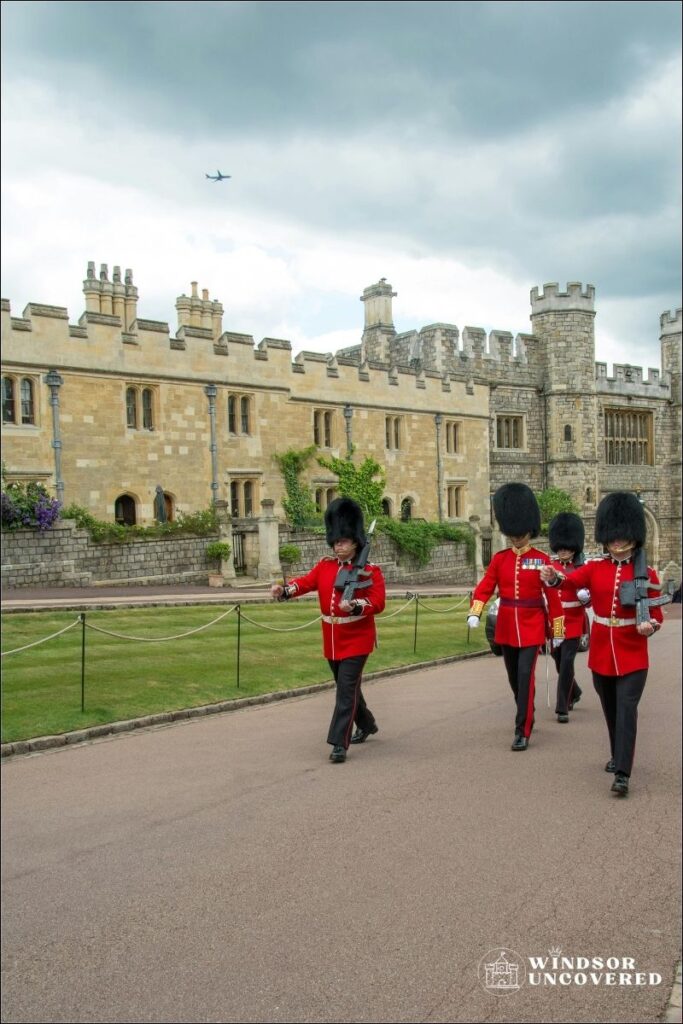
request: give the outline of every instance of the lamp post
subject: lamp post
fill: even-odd
[[[350,404],[347,403],[344,407],[343,413],[345,420],[347,458],[351,458],[353,446],[352,443],[351,426],[351,422],[353,414],[353,410]]]
[[[436,448],[437,470],[437,488],[438,510],[438,516],[439,522],[443,522],[443,479],[441,449],[441,430],[443,419],[442,414],[438,413],[434,416],[436,431]]]
[[[216,415],[215,402],[217,394],[217,388],[215,384],[209,384],[205,386],[204,391],[209,401],[210,431],[211,442],[210,446],[212,470],[212,480],[211,484],[212,498],[212,504],[215,505],[217,500],[219,487],[218,480],[217,457],[216,430]]]
[[[55,369],[51,369],[44,378],[50,389],[50,403],[52,407],[53,434],[52,445],[54,451],[56,495],[62,506],[64,502],[64,485],[61,468],[61,453],[62,445],[60,436],[59,413],[59,389],[64,383],[63,379]]]

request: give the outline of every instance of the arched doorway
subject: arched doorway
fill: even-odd
[[[400,517],[403,522],[412,520],[413,508],[413,502],[411,498],[407,497],[402,500]]]
[[[388,498],[383,498],[381,504],[382,510],[382,514],[387,517],[391,519],[392,511],[392,501]]]
[[[132,526],[136,524],[136,504],[134,498],[127,494],[123,494],[118,497],[115,502],[115,522],[120,525]]]

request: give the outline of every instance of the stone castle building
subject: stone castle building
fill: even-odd
[[[522,479],[536,491],[555,486],[569,492],[582,510],[590,540],[597,503],[611,489],[634,490],[643,502],[648,523],[650,560],[661,568],[681,565],[681,309],[661,315],[661,370],[616,364],[610,377],[605,363],[595,362],[593,286],[548,284],[531,290],[531,334],[437,324],[398,334],[392,319],[392,286],[382,279],[362,293],[365,323],[360,344],[329,355],[303,352],[292,358],[290,341],[223,331],[223,306],[193,284],[191,295],[176,299],[178,327],[141,318],[132,273],[103,265],[98,276],[91,262],[84,283],[85,311],[73,325],[66,308],[29,303],[21,317],[12,316],[9,301],[2,299],[2,345],[3,459],[8,480],[42,480],[67,504],[78,503],[100,519],[142,523],[153,521],[155,490],[162,486],[168,515],[207,507],[213,498],[227,500],[235,520],[259,516],[263,500],[281,517],[284,485],[274,454],[315,444],[323,455],[344,457],[353,446],[358,461],[370,455],[386,469],[385,509],[389,515],[466,522],[473,516],[490,523],[490,494],[503,482]],[[312,460],[305,477],[321,509],[334,497],[336,478]]]

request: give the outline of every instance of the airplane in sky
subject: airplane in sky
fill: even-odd
[[[224,174],[218,169],[216,175],[205,174],[206,178],[215,182],[225,180],[231,178],[231,175]]]

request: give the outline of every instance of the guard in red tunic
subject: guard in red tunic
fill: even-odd
[[[376,645],[375,615],[381,613],[385,606],[385,582],[379,566],[369,563],[359,570],[362,587],[351,601],[343,601],[343,590],[335,585],[342,570],[352,570],[356,558],[367,542],[361,507],[352,499],[340,498],[330,504],[325,514],[327,543],[334,549],[334,556],[324,557],[308,574],[293,579],[285,586],[274,584],[271,589],[272,596],[279,600],[297,597],[317,590],[322,617],[323,652],[331,667],[336,683],[336,701],[327,741],[333,748],[329,758],[335,763],[344,763],[349,743],[364,743],[368,736],[379,732],[374,716],[366,704],[361,687],[362,673],[366,660]],[[352,737],[353,722],[358,728]]]
[[[575,658],[582,636],[587,636],[589,628],[585,607],[590,604],[590,593],[585,589],[568,591],[561,587],[559,592],[564,616],[564,639],[556,638],[552,640],[552,655],[557,669],[558,677],[555,714],[559,723],[565,724],[569,722],[569,712],[580,699],[582,692],[575,678]],[[583,554],[585,532],[582,520],[573,513],[562,512],[555,516],[549,526],[549,546],[555,556],[550,562],[558,573],[568,576],[585,562]]]
[[[535,694],[535,669],[540,646],[544,645],[549,635],[561,638],[563,627],[562,607],[557,592],[547,588],[541,580],[539,570],[550,562],[547,554],[531,546],[530,542],[540,531],[540,509],[531,488],[521,483],[510,483],[498,488],[493,497],[493,510],[502,533],[507,536],[512,546],[493,557],[484,576],[474,591],[468,621],[470,628],[478,627],[483,608],[496,589],[500,597],[494,642],[501,646],[508,678],[516,703],[515,733],[512,751],[523,751],[527,749],[534,722]]]
[[[646,531],[644,511],[636,495],[626,492],[612,492],[601,501],[596,514],[595,539],[605,546],[607,553],[603,559],[588,562],[566,577],[551,566],[542,572],[543,578],[552,585],[561,584],[563,592],[576,592],[584,588],[589,588],[594,613],[591,633],[588,663],[607,723],[611,754],[604,770],[615,774],[612,791],[621,797],[627,795],[635,750],[639,701],[646,682],[648,667],[648,638],[660,628],[663,619],[661,608],[650,603],[659,594],[659,581],[654,569],[643,564],[642,575],[652,586],[647,588],[645,615],[639,615],[635,600],[633,583],[640,571],[638,563],[644,556],[643,548]]]

